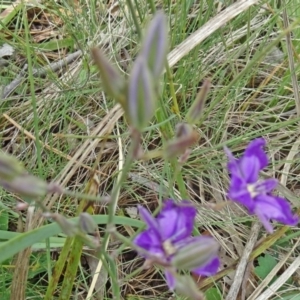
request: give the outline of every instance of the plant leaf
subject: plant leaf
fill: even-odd
[[[222,296],[218,288],[213,287],[213,288],[208,289],[205,293],[206,300],[222,300]]]
[[[272,256],[268,254],[266,254],[263,256],[258,257],[258,261],[259,265],[255,268],[255,273],[260,279],[264,280],[267,276],[272,270],[276,265],[277,263],[276,259]]]
[[[28,247],[30,247],[34,244],[56,235],[63,232],[57,223],[53,223],[48,225],[43,226],[28,232],[26,232],[0,244],[0,251],[1,255],[0,259],[0,263],[2,262]],[[115,223],[119,225],[126,225],[140,228],[145,224],[138,220],[131,219],[127,217],[123,217],[115,216]],[[108,215],[95,215],[90,217],[98,224],[106,224],[108,220]],[[72,222],[77,223],[80,217],[75,217],[77,218],[68,219]]]
[[[8,223],[9,219],[8,216],[8,212],[4,210],[1,210],[0,213],[0,230],[7,230],[8,228]]]

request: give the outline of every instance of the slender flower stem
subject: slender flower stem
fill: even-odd
[[[126,161],[124,167],[121,172],[121,175],[115,185],[112,191],[111,198],[111,200],[109,204],[109,210],[108,221],[107,225],[108,227],[113,225],[114,224],[114,220],[115,212],[118,200],[118,193],[121,186],[125,179],[126,179],[128,172],[129,171],[133,160],[133,156],[129,154],[129,156]],[[105,244],[104,240],[103,242],[103,246]],[[110,234],[106,234],[107,237]]]
[[[173,77],[172,72],[169,66],[168,62],[166,62],[166,71],[168,80],[173,103],[172,110],[174,113],[180,117],[180,112],[176,95],[173,81]]]
[[[34,118],[33,119],[34,126],[35,142],[39,175],[40,177],[44,177],[43,166],[41,155],[42,149],[41,143],[39,137],[40,133],[39,124],[39,116],[37,110],[37,101],[35,91],[35,86],[33,70],[33,66],[31,49],[30,44],[30,31],[27,16],[27,12],[25,6],[24,7],[23,11],[24,25],[25,33],[26,49],[26,53],[28,64],[28,75],[30,86],[30,92],[31,104]]]
[[[156,8],[155,4],[153,0],[148,0],[149,5],[153,14],[156,12]]]
[[[114,219],[118,201],[119,191],[123,183],[127,177],[128,173],[135,158],[136,150],[139,146],[139,137],[133,133],[131,146],[128,152],[128,155],[124,164],[116,181],[111,194],[111,200],[109,203],[109,212],[107,226],[107,230],[104,236],[102,241],[102,245],[99,252],[99,255],[105,255],[109,259],[110,263],[110,268],[113,273],[116,269],[115,261],[110,257],[106,253],[111,233],[109,229],[111,229],[114,225]],[[114,284],[112,284],[114,291],[114,295],[118,295],[116,299],[119,299],[120,292],[116,290],[120,288],[115,279],[117,276],[116,273],[114,277],[113,275]],[[120,156],[120,162],[122,163],[123,158]]]
[[[64,189],[62,192],[62,194],[73,197],[77,199],[83,199],[88,201],[103,202],[109,202],[109,197],[103,197],[95,196],[83,193],[74,192],[67,190]]]
[[[136,149],[139,147],[139,138],[133,136],[131,145],[124,165],[121,171],[121,175],[119,176],[117,181],[112,191],[111,196],[111,200],[109,203],[109,210],[108,221],[107,226],[113,226],[114,222],[115,213],[117,205],[119,192],[120,188],[127,177],[128,173],[135,158]]]
[[[142,266],[138,268],[129,274],[125,276],[122,280],[122,282],[127,282],[131,279],[138,275],[145,270],[144,266]]]
[[[134,0],[135,6],[136,9],[140,19],[141,24],[143,22],[143,18],[142,13],[140,7],[140,5],[137,0]]]
[[[145,255],[152,255],[149,252],[140,247],[139,247],[129,239],[124,236],[118,232],[117,231],[115,227],[111,227],[109,230],[109,233],[115,237],[117,239],[122,242],[124,246],[128,246],[131,248],[136,250]],[[114,252],[116,256],[119,252],[118,250]]]

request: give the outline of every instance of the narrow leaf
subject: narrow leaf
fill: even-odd
[[[0,252],[1,254],[0,259],[0,263],[6,260],[21,251],[28,247],[30,247],[34,244],[61,233],[63,232],[57,223],[51,223],[53,224],[46,225],[25,233],[19,235],[1,244],[0,245]],[[139,228],[143,226],[143,222],[125,217],[116,216],[114,220],[116,224],[121,225],[126,225]],[[108,219],[108,215],[96,215],[90,217],[98,224],[107,224]],[[79,217],[68,219],[75,224],[79,221]]]

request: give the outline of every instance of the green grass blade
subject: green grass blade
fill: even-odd
[[[62,232],[62,231],[58,224],[54,223],[32,230],[19,235],[5,242],[0,245],[0,251],[1,255],[0,259],[0,263],[6,260],[21,251],[33,245],[38,242],[43,241],[47,238],[54,236]],[[132,219],[125,217],[120,217],[116,216],[114,220],[116,224],[121,225],[126,225],[134,227],[140,227],[144,224],[141,221]],[[96,216],[91,216],[97,224],[106,224],[108,219],[108,215],[94,215]],[[80,218],[76,217],[69,220],[75,223]]]
[[[66,299],[71,299],[71,296],[74,283],[77,272],[78,265],[81,257],[83,245],[83,241],[79,238],[75,238],[73,241],[73,245],[72,250],[68,258],[68,262],[66,270],[64,276],[63,283],[61,289],[61,293],[59,299],[63,300]]]
[[[44,298],[45,300],[49,300],[53,299],[53,295],[55,291],[63,269],[68,258],[68,255],[70,251],[74,238],[70,237],[68,237],[64,245],[57,261],[53,272],[48,285],[45,297]]]

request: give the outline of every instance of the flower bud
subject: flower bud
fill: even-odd
[[[49,193],[55,193],[60,194],[60,195],[64,193],[64,190],[58,183],[54,182],[50,182],[49,184],[48,182],[47,191]]]
[[[19,161],[14,157],[5,153],[1,152],[0,155],[0,179],[9,181],[16,177],[21,175],[25,173],[25,170]]]
[[[57,213],[44,213],[44,217],[48,218],[52,218],[55,222],[57,222],[63,233],[70,237],[71,237],[75,236],[78,232],[78,228],[71,222],[63,216]]]
[[[34,176],[30,175],[22,175],[24,176],[19,176],[9,181],[2,180],[0,181],[0,185],[11,192],[19,194],[24,197],[29,198],[34,198],[38,197],[43,196],[48,192],[48,184],[42,180]]]
[[[180,164],[182,164],[186,163],[189,158],[192,151],[190,150],[192,149],[186,149],[184,153],[181,155],[180,156],[178,160],[179,165]]]
[[[209,237],[199,237],[194,239],[185,246],[179,249],[172,259],[172,265],[179,269],[185,269],[192,270],[202,266],[208,263],[217,256],[219,245],[213,238]]]
[[[188,299],[199,300],[204,300],[205,298],[203,294],[198,288],[196,284],[193,279],[189,276],[183,276],[177,275],[176,277],[176,281],[175,288],[178,293],[186,297],[188,297]]]
[[[184,123],[181,123],[177,124],[175,128],[176,138],[180,138],[184,137],[189,136],[192,134],[193,130],[193,128],[188,124]]]
[[[123,93],[124,91],[125,86],[125,82],[123,78],[120,73],[117,70],[108,60],[103,53],[99,48],[93,48],[91,51],[92,57],[97,66],[98,67],[105,91],[113,97],[122,105],[124,105]]]
[[[165,148],[165,155],[167,158],[176,156],[177,155],[184,154],[188,148],[197,142],[198,138],[198,134],[187,124],[179,124],[176,129],[176,136],[172,141],[168,142]]]
[[[91,217],[91,215],[87,213],[83,212],[85,213],[81,213],[79,217],[79,224],[78,222],[79,228],[80,230],[85,233],[94,233],[97,227],[97,225]]]
[[[196,124],[199,119],[203,111],[203,110],[207,95],[210,89],[211,84],[209,80],[205,80],[201,88],[201,89],[197,95],[195,100],[189,110],[186,117],[187,121],[191,124]]]
[[[129,80],[128,88],[127,101],[125,108],[129,121],[134,128],[140,131],[144,128],[153,116],[156,105],[154,89],[152,76],[149,71],[146,63],[143,57],[139,56],[136,60],[132,69],[131,74]]]
[[[150,71],[155,81],[159,75],[160,76],[164,68],[166,60],[167,54],[168,42],[167,21],[165,15],[161,11],[156,13],[148,28],[146,32],[145,37],[142,48],[141,53],[145,58],[147,62]]]

